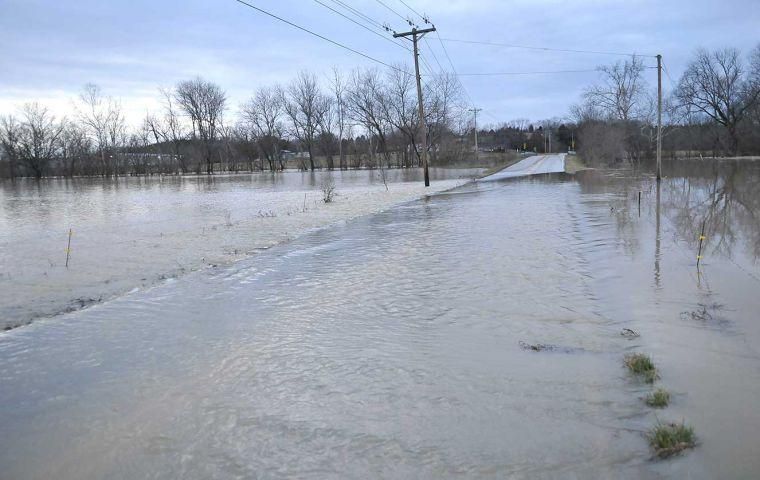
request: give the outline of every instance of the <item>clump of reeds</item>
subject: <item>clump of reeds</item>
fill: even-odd
[[[649,442],[657,457],[666,458],[680,453],[685,450],[696,446],[696,438],[693,428],[685,425],[682,421],[682,423],[659,423],[649,432]]]
[[[646,383],[653,383],[660,377],[653,362],[649,356],[644,354],[637,353],[628,355],[625,358],[625,364],[630,372],[642,378]]]
[[[651,407],[656,408],[662,408],[667,407],[670,401],[670,393],[663,389],[659,388],[647,396],[645,400],[646,404]]]

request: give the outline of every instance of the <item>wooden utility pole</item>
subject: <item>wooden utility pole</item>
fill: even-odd
[[[480,160],[479,159],[479,153],[478,132],[478,128],[477,117],[478,113],[483,110],[480,108],[475,108],[468,110],[474,113],[474,125],[475,141],[475,145],[476,161]]]
[[[424,108],[420,74],[418,41],[423,38],[425,34],[436,31],[435,27],[423,29],[412,28],[412,31],[403,33],[394,33],[394,38],[405,38],[412,37],[415,67],[418,98],[419,122],[419,128],[421,132],[422,150],[422,155],[425,185],[427,188],[430,184],[429,176],[427,138],[427,133],[424,114]]]
[[[656,172],[657,181],[660,182],[662,175],[662,161],[661,157],[662,151],[662,55],[657,54],[658,82],[658,120],[657,143],[657,150],[656,154],[657,158],[657,174]]]

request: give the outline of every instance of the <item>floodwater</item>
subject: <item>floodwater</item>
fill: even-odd
[[[213,265],[227,264],[317,228],[382,210],[394,204],[460,185],[479,171],[432,169],[432,187],[424,189],[419,170],[390,170],[386,172],[388,188],[383,184],[380,171],[357,171],[313,173],[290,172],[206,177],[157,177],[121,178],[114,180],[89,179],[0,182],[0,330],[26,324],[37,319],[79,309]],[[327,206],[322,200],[322,184],[332,177],[336,190],[335,200]],[[72,231],[69,263],[66,267],[69,230]]]
[[[759,163],[710,163],[668,165],[661,189],[649,176],[631,172],[587,172],[574,176],[555,174],[476,183],[313,232],[226,266],[206,269],[82,310],[0,335],[0,470],[5,478],[750,478],[760,471],[760,322],[760,286]],[[696,428],[699,448],[667,461],[653,461],[644,434],[658,421],[684,421]],[[659,384],[674,394],[669,408],[654,412],[641,400],[652,388],[629,377],[621,364],[624,354],[635,351],[651,354],[660,369]],[[703,221],[707,238],[699,271],[695,260]],[[539,343],[553,347],[536,353],[523,345]],[[634,340],[619,335],[623,327],[640,333]]]

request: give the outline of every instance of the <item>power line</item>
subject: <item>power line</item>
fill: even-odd
[[[427,18],[423,15],[419,13],[403,0],[399,0],[401,4],[402,3],[405,6],[412,12],[421,18],[425,23],[429,23]]]
[[[420,58],[422,61],[423,66],[426,68],[426,72],[431,76],[435,76],[436,74],[435,70],[433,69],[426,59],[422,54],[420,54]]]
[[[457,75],[457,71],[445,46],[441,40],[441,36],[436,29],[435,33],[438,38],[443,51],[459,84],[466,96],[469,102],[473,103],[472,98],[466,88]],[[413,8],[404,0],[398,0],[402,4],[413,13],[420,17],[426,24],[433,24],[426,15],[421,14]],[[424,39],[426,44],[439,67],[442,73],[445,71],[440,62],[431,45]],[[395,13],[400,16],[396,11]]]
[[[498,119],[487,110],[483,109],[482,110],[487,116],[491,117],[494,121],[499,122],[501,122],[502,121]]]
[[[467,73],[455,74],[458,76],[509,76],[530,75],[553,74],[578,73],[583,73],[598,72],[598,69],[588,69],[584,70],[569,70],[547,71],[516,72],[496,72],[474,73]]]
[[[385,66],[409,75],[409,73],[403,70],[350,47],[321,35],[267,11],[253,5],[243,0],[233,0],[239,3],[266,15],[289,25],[295,28],[305,32],[339,47],[361,56],[372,61]]]
[[[332,2],[337,4],[341,6],[345,9],[353,13],[359,17],[371,23],[380,28],[385,30],[386,28],[384,25],[351,6],[340,0],[331,0]]]
[[[455,68],[450,56],[441,38],[440,34],[436,31],[436,33],[440,43],[445,55],[448,60],[450,66],[451,66],[452,70],[455,74],[457,73],[456,68]]]
[[[440,72],[445,70],[442,66],[438,59],[438,58],[430,45],[426,38],[422,38],[428,48],[434,59],[439,68]]]
[[[663,65],[663,70],[664,70],[674,90],[678,88],[677,87],[676,83],[671,76],[663,61],[662,67]]]
[[[348,20],[372,33],[385,40],[408,51],[412,51],[409,48],[395,41],[359,22],[338,11],[319,0],[313,0],[317,3]]]
[[[645,55],[633,53],[612,52],[604,51],[583,50],[573,49],[564,49],[545,47],[530,46],[513,44],[490,42],[469,40],[446,38],[441,38],[441,41],[458,43],[473,44],[493,46],[512,48],[546,51],[551,51],[569,53],[578,53],[603,55],[626,56],[640,56],[656,58],[656,55]]]
[[[439,42],[450,65],[454,74],[468,99],[471,104],[474,104],[474,102],[468,91],[459,77],[458,73],[448,52],[441,38],[440,34],[436,30],[436,34],[439,40]]]
[[[411,26],[416,27],[416,25],[409,19],[405,17],[382,1],[383,0],[376,0],[378,3],[385,7],[385,8],[399,17]]]

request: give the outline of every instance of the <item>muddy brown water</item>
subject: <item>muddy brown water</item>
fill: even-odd
[[[756,163],[691,163],[668,166],[661,188],[648,175],[629,171],[556,174],[470,185],[300,237],[229,266],[199,272],[83,310],[6,333],[0,339],[0,467],[4,478],[752,478],[760,469],[760,343],[759,192],[760,169]],[[658,421],[685,421],[696,428],[699,448],[667,461],[652,461],[644,434]],[[628,377],[621,362],[624,354],[635,351],[651,354],[660,370],[659,385],[673,393],[669,408],[653,412],[641,399],[653,388]],[[705,218],[706,244],[700,271],[696,265],[697,241]],[[639,338],[621,336],[623,328],[635,329]],[[523,344],[553,346],[539,352]]]

